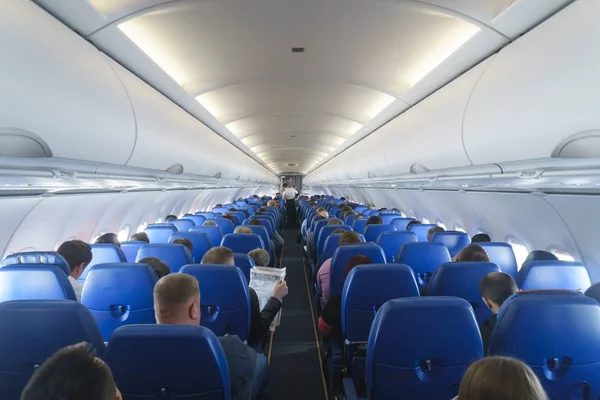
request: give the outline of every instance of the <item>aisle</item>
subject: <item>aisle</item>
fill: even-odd
[[[325,399],[322,376],[315,339],[315,334],[302,261],[300,245],[296,243],[297,230],[287,228],[284,232],[285,245],[283,256],[283,266],[287,268],[287,282],[289,289],[289,293],[284,302],[281,324],[274,334],[270,368],[272,389],[272,400],[318,400]]]

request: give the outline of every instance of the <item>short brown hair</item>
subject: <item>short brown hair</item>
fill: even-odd
[[[339,245],[357,244],[362,243],[361,239],[358,233],[357,233],[353,231],[346,231],[340,235],[339,241]]]
[[[327,225],[342,225],[343,223],[342,221],[336,218],[333,218],[328,221]]]
[[[430,243],[433,238],[434,234],[438,232],[444,232],[445,230],[445,229],[439,226],[434,226],[428,230],[427,237],[427,239]]]
[[[369,264],[373,263],[372,258],[367,256],[361,255],[356,255],[352,257],[351,257],[348,262],[345,268],[344,275],[345,279],[347,277],[351,270],[355,267],[359,265]]]
[[[471,261],[490,262],[489,257],[485,251],[480,245],[475,244],[471,244],[461,250],[456,256],[456,261],[459,262]]]
[[[146,264],[153,268],[159,279],[167,275],[171,272],[169,265],[164,262],[160,259],[156,257],[146,257],[137,262],[141,264]]]
[[[269,254],[266,250],[262,249],[255,249],[251,251],[248,254],[253,260],[256,266],[268,267],[270,260],[270,258]]]
[[[190,275],[182,273],[174,273],[161,278],[156,284],[153,291],[154,307],[158,324],[163,318],[167,318],[177,311],[178,308],[184,305],[191,299],[200,296],[200,292],[198,280],[194,277]]]
[[[180,239],[176,239],[172,242],[175,244],[181,244],[185,246],[191,252],[193,252],[193,246],[192,242],[188,239],[184,238],[178,238]]]
[[[208,264],[229,265],[233,265],[234,255],[233,251],[226,247],[221,246],[212,247],[208,252],[206,252],[201,261],[201,264]]]
[[[252,229],[241,225],[235,228],[234,233],[245,234],[251,234],[253,233]]]

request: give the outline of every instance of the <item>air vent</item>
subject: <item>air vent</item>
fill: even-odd
[[[182,174],[184,170],[184,169],[183,165],[179,163],[175,163],[166,169],[166,173],[167,172],[175,174]]]
[[[292,53],[304,53],[305,49],[304,47],[293,47],[292,49]]]
[[[414,174],[418,174],[427,172],[430,170],[427,168],[419,163],[415,163],[411,165],[410,169],[410,173]]]

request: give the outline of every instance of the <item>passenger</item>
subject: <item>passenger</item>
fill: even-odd
[[[462,379],[458,396],[452,400],[549,400],[539,380],[530,367],[517,359],[506,357],[487,357],[474,362],[467,370]]]
[[[318,329],[324,337],[336,340],[343,341],[342,333],[341,320],[342,295],[336,295],[331,297],[323,309],[318,321]],[[346,266],[344,272],[344,279],[346,279],[351,270],[356,266],[366,264],[371,264],[372,260],[370,257],[362,255],[356,255],[351,257]]]
[[[332,259],[330,258],[323,262],[323,263],[319,269],[317,275],[317,285],[322,293],[323,302],[326,304],[329,300],[330,296],[330,281],[331,263]],[[343,233],[340,237],[339,242],[339,246],[362,243],[360,236],[356,232],[352,231],[348,231]]]
[[[328,221],[327,225],[343,225],[343,223],[340,219],[334,218],[333,218]]]
[[[327,210],[324,208],[321,207],[317,209],[317,215],[319,215],[323,217],[324,218],[329,218],[329,214]]]
[[[181,244],[185,246],[189,251],[191,254],[193,251],[193,246],[192,242],[188,239],[184,238],[178,238],[180,239],[176,239],[172,242],[175,244]]]
[[[475,235],[474,235],[471,240],[472,243],[482,243],[491,242],[491,239],[489,235],[484,233],[480,233]]]
[[[585,296],[589,297],[594,299],[600,303],[600,283],[596,283],[591,286],[585,291]]]
[[[218,203],[212,208],[223,207],[223,204],[219,203]]]
[[[480,245],[475,244],[471,244],[464,248],[454,257],[453,261],[458,262],[476,261],[481,262],[490,262],[489,257],[485,251]]]
[[[81,296],[83,288],[83,284],[78,282],[77,279],[81,276],[85,269],[90,263],[93,257],[90,245],[80,240],[72,240],[63,242],[56,251],[68,262],[70,269],[70,273],[68,278],[74,290],[78,302],[81,301]]]
[[[497,321],[497,314],[500,308],[508,298],[519,291],[515,281],[510,275],[502,272],[495,272],[487,275],[480,281],[480,293],[483,300],[487,307],[492,311],[493,315],[488,318],[480,327],[484,349],[484,353],[486,356],[490,342],[491,336]]]
[[[258,297],[253,288],[249,288],[251,312],[251,320],[250,333],[247,341],[248,345],[262,352],[267,336],[268,331],[271,324],[282,306],[282,300],[288,293],[288,288],[285,280],[281,280],[275,285],[272,296],[261,312]],[[202,259],[201,264],[234,265],[234,253],[228,248],[220,246],[211,248]]]
[[[278,233],[277,236],[282,241],[278,242],[270,238],[271,259],[272,265],[274,268],[277,264],[278,256],[282,251],[284,241],[282,244],[283,239]],[[257,219],[252,218],[247,225],[252,226],[262,226],[261,222]]]
[[[252,234],[254,233],[251,228],[246,227],[248,226],[243,226],[241,225],[235,228],[234,233],[241,234]]]
[[[165,222],[167,222],[172,220],[176,220],[179,218],[176,216],[171,214],[171,215],[166,216],[165,218]]]
[[[222,218],[224,218],[229,219],[235,226],[235,220],[233,216],[231,214],[227,213],[223,215]]]
[[[20,399],[26,400],[122,400],[122,396],[115,383],[111,370],[100,358],[96,357],[94,350],[89,343],[82,342],[77,344],[65,347],[59,350],[46,360],[33,374],[22,393]]]
[[[147,243],[151,243],[150,242],[149,238],[146,232],[138,232],[134,234],[133,234],[130,239],[132,241],[139,241]]]
[[[427,237],[428,242],[431,242],[435,233],[440,232],[444,232],[445,230],[445,229],[439,226],[434,226],[436,227],[433,227],[428,230]]]
[[[343,228],[338,228],[333,231],[332,230],[332,234],[340,234],[345,232],[347,231]]]
[[[154,307],[157,324],[170,324],[200,326],[201,311],[200,306],[201,296],[197,279],[190,275],[184,274],[172,274],[160,279],[154,287]],[[218,338],[224,351],[227,362],[230,377],[231,393],[231,398],[237,400],[255,399],[261,391],[266,390],[266,379],[268,371],[266,358],[245,345],[238,336],[226,335]],[[175,353],[172,357],[178,357]]]
[[[409,221],[406,227],[407,232],[409,229],[410,231],[410,227],[414,225],[422,224],[422,222],[418,220],[412,220],[410,221]]]
[[[287,223],[289,227],[296,227],[296,206],[295,197],[299,194],[294,188],[290,188],[287,184],[283,184],[284,190],[282,196],[286,203],[287,219]]]
[[[275,200],[270,200],[267,202],[267,206],[272,207],[276,207],[277,204]]]
[[[269,254],[266,250],[262,249],[256,249],[249,252],[247,256],[250,256],[254,262],[255,266],[260,267],[268,267],[268,266],[270,262],[270,258]]]
[[[208,220],[204,222],[202,226],[217,226],[218,228],[218,224],[215,221],[211,220]]]
[[[534,250],[529,253],[523,264],[524,264],[531,261],[558,261],[558,259],[554,254],[547,251],[541,250]]]
[[[379,225],[383,224],[383,219],[379,216],[372,216],[368,218],[368,219],[365,226],[372,225]]]
[[[146,257],[137,262],[141,264],[146,264],[150,266],[155,272],[159,279],[166,275],[170,274],[170,266],[157,257]]]
[[[120,242],[117,235],[114,233],[105,233],[99,237],[95,240],[95,244],[113,244],[119,247],[120,247]]]

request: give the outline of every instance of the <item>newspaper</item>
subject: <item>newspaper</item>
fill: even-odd
[[[262,310],[270,299],[272,295],[275,286],[279,280],[285,279],[286,269],[284,268],[253,267],[250,272],[250,281],[249,286],[254,289],[258,297],[260,310]],[[270,331],[274,331],[280,323],[282,310],[280,310],[270,327]]]

